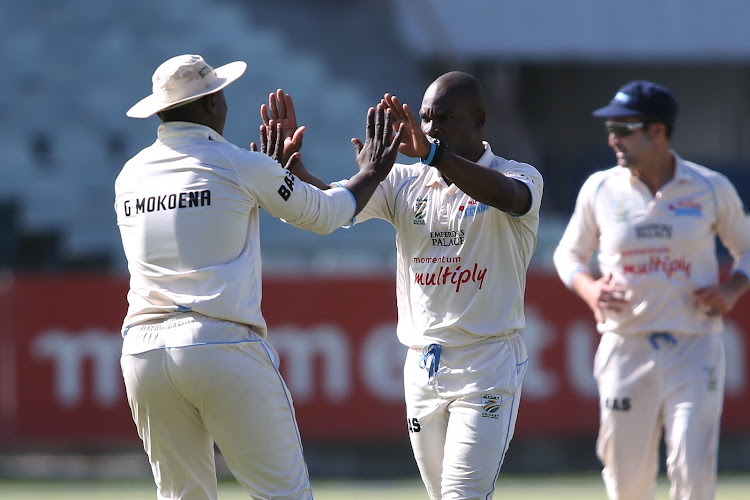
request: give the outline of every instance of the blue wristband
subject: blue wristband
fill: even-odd
[[[435,155],[437,148],[436,144],[434,142],[430,142],[430,151],[427,157],[426,158],[422,158],[422,163],[424,163],[428,165],[430,165]]]

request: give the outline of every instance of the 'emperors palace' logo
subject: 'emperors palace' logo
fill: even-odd
[[[482,394],[482,417],[487,418],[498,419],[500,410],[502,406],[502,396],[494,394]]]
[[[702,208],[701,204],[691,199],[685,199],[669,205],[669,209],[677,216],[687,216],[700,217],[702,214]]]
[[[414,207],[414,217],[413,224],[418,225],[425,225],[425,220],[428,198],[417,198]]]

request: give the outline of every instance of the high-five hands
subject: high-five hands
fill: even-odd
[[[283,126],[280,122],[273,125],[260,125],[260,152],[269,156],[281,164],[284,156],[284,146],[285,144]],[[301,157],[300,153],[295,151],[289,157],[284,165],[285,170],[293,171],[296,166],[301,164]],[[251,150],[257,152],[259,147],[253,141],[250,146]]]
[[[355,216],[363,209],[379,185],[387,176],[396,160],[399,146],[404,131],[401,125],[395,127],[396,132],[394,137],[394,126],[391,112],[384,103],[379,103],[376,108],[369,108],[367,113],[366,132],[366,139],[364,143],[355,137],[351,141],[355,146],[359,171],[347,181],[342,181],[340,185],[348,189],[355,199],[356,203]]]
[[[404,134],[398,151],[409,157],[426,157],[430,151],[430,143],[427,137],[422,131],[419,122],[407,104],[400,102],[397,97],[386,93],[381,103],[385,105],[390,111],[392,118],[393,127],[402,127]]]
[[[364,144],[358,138],[354,138],[350,141],[355,145],[357,156],[356,160],[360,171],[372,171],[381,182],[387,175],[395,162],[404,132],[403,124],[395,124],[393,120],[393,112],[381,102],[376,108],[369,108],[367,113],[366,136]],[[394,129],[396,133],[393,135]]]
[[[267,154],[268,150],[263,148],[263,141],[268,142],[272,134],[276,137],[272,151],[276,151],[277,142],[281,145],[283,154],[274,158],[281,163],[288,162],[293,154],[301,150],[305,126],[297,127],[296,115],[292,98],[290,94],[285,94],[281,88],[274,93],[269,93],[269,103],[261,105],[260,112],[263,123],[260,127],[261,151]],[[251,142],[251,150],[258,151],[257,145]]]

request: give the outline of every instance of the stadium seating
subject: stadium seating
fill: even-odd
[[[27,255],[60,253],[45,263],[65,269],[88,262],[116,269],[125,268],[113,211],[113,182],[124,161],[154,140],[158,119],[132,120],[123,115],[127,108],[150,91],[150,75],[160,62],[179,53],[200,53],[216,66],[238,59],[248,61],[248,73],[227,91],[230,108],[225,135],[228,140],[245,147],[257,140],[260,104],[279,86],[294,95],[300,122],[308,126],[303,153],[307,166],[326,181],[345,178],[357,170],[349,137],[364,135],[364,113],[372,100],[364,90],[329,73],[317,55],[291,49],[280,29],[254,22],[251,11],[240,3],[203,0],[119,0],[112,2],[73,0],[63,9],[50,0],[3,2],[0,6],[0,53],[10,79],[7,92],[0,93],[0,103],[7,117],[0,127],[0,140],[4,153],[0,169],[0,203],[15,215],[17,242],[7,248],[23,248]],[[390,264],[394,252],[392,229],[383,224],[368,224],[367,230],[339,231],[325,238],[268,219],[263,228],[264,261],[269,269],[312,268],[339,269],[342,265],[366,269]]]

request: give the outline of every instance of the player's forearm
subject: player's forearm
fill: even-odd
[[[300,159],[291,172],[301,180],[306,183],[316,187],[322,190],[326,190],[330,188],[330,185],[326,183],[319,178],[315,175],[308,171],[302,161]]]
[[[480,202],[510,213],[518,215],[525,214],[530,209],[532,201],[531,194],[527,186],[519,181],[510,178],[495,170],[475,163],[446,151],[436,166],[440,171],[463,191],[476,200]]]
[[[356,202],[355,216],[364,208],[382,179],[382,175],[370,169],[367,170],[361,170],[347,181],[343,181],[339,184],[348,189],[354,197]]]

